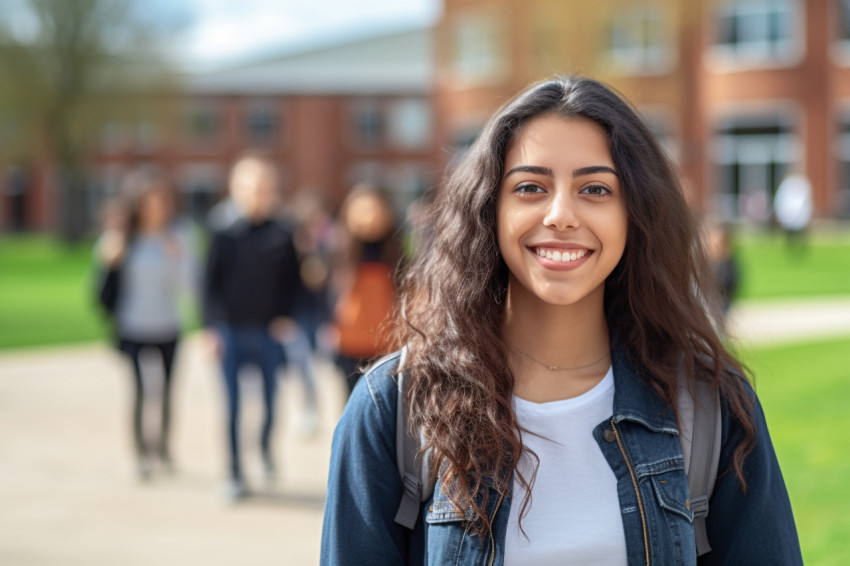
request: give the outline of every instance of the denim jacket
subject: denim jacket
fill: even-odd
[[[722,402],[722,447],[717,481],[709,503],[707,530],[712,551],[697,560],[687,482],[674,413],[638,375],[620,350],[611,352],[615,384],[614,415],[595,427],[593,435],[616,477],[629,565],[790,565],[803,564],[791,507],[759,402],[755,400],[756,445],[744,463],[745,492],[731,466],[733,452],[743,434]],[[487,509],[492,528],[483,537],[467,532],[471,511],[457,509],[442,491],[438,480],[432,499],[424,504],[413,532],[393,522],[403,492],[396,461],[396,408],[398,389],[393,377],[398,367],[398,356],[385,360],[362,377],[351,397],[334,434],[322,539],[321,562],[324,566],[362,565],[502,565],[511,497],[490,485]]]

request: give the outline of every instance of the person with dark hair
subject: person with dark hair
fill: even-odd
[[[264,472],[270,480],[276,471],[272,450],[271,438],[274,421],[277,386],[277,368],[285,361],[281,341],[286,339],[294,324],[291,319],[293,300],[298,286],[299,268],[290,227],[279,219],[280,198],[277,173],[273,163],[259,155],[247,154],[234,164],[230,177],[230,197],[236,211],[231,222],[223,224],[213,235],[208,255],[203,286],[203,316],[209,342],[220,357],[226,395],[229,448],[229,476],[225,489],[225,497],[232,502],[246,495],[239,445],[240,369],[249,363],[257,366],[262,374],[264,413],[260,442]]]
[[[739,288],[740,280],[740,266],[734,250],[734,245],[731,226],[720,224],[708,225],[707,234],[707,254],[714,276],[718,291],[722,315],[728,315]]]
[[[186,226],[175,222],[175,204],[172,190],[163,176],[151,169],[140,169],[129,174],[124,181],[118,198],[109,203],[105,211],[104,231],[96,246],[96,255],[103,269],[111,272],[112,279],[108,308],[117,345],[130,361],[134,379],[134,396],[132,416],[132,427],[140,479],[147,479],[151,472],[152,459],[156,456],[167,470],[173,469],[169,445],[173,367],[181,326],[179,303],[180,295],[193,289],[194,260],[190,232]],[[151,382],[143,374],[142,353],[147,350],[157,350],[162,363],[161,418],[159,437],[154,446],[145,438],[144,413]]]
[[[609,88],[588,78],[561,77],[531,86],[499,110],[441,186],[429,215],[434,237],[402,274],[395,314],[398,342],[405,350],[380,361],[360,379],[334,433],[320,560],[323,565],[373,564],[535,564],[697,564],[697,543],[677,417],[679,388],[718,391],[722,433],[716,479],[705,524],[711,551],[699,557],[699,564],[801,564],[800,550],[789,500],[760,406],[741,365],[724,347],[713,326],[706,297],[714,288],[694,217],[687,206],[677,174],[637,111]],[[410,528],[396,522],[405,488],[397,461],[397,425],[421,438],[423,469],[436,484]],[[398,376],[403,372],[406,418],[398,425]]]
[[[364,183],[353,187],[342,204],[339,215],[340,231],[334,274],[334,293],[336,297],[334,309],[334,324],[337,336],[337,364],[345,379],[350,393],[357,381],[359,364],[385,353],[392,343],[391,330],[388,325],[395,294],[394,268],[400,257],[400,246],[396,239],[394,213],[387,194],[379,187]]]

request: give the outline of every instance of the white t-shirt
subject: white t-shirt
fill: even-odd
[[[522,440],[524,447],[534,452],[540,461],[527,512],[521,523],[525,534],[520,531],[518,521],[526,492],[518,481],[514,481],[512,498],[505,545],[505,566],[533,565],[538,566],[604,564],[610,566],[627,565],[627,559],[624,533],[615,477],[592,435],[593,428],[613,415],[614,379],[610,368],[605,377],[591,390],[575,398],[540,404],[514,397],[514,406],[519,425],[523,430]],[[525,453],[518,463],[526,478],[530,480],[534,459]]]

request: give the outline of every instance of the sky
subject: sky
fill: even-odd
[[[339,37],[362,35],[383,30],[402,29],[434,22],[441,11],[441,0],[183,0],[191,22],[181,35],[180,45],[181,61],[191,66],[212,67],[269,53],[330,42]]]

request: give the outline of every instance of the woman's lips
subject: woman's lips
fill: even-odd
[[[564,248],[545,246],[534,246],[528,248],[535,256],[540,264],[550,269],[567,270],[576,268],[583,264],[593,252],[593,250],[573,247],[569,248]]]

